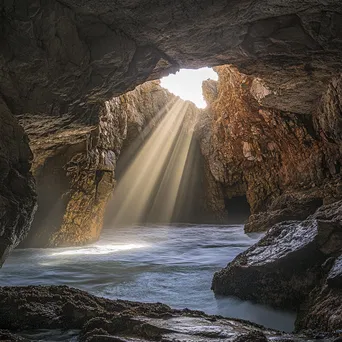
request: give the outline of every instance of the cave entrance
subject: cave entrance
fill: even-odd
[[[219,76],[217,74],[212,68],[206,67],[202,68],[196,69],[182,69],[174,74],[171,74],[167,76],[162,78],[160,85],[168,91],[186,101],[190,101],[194,103],[196,107],[201,109],[205,108],[207,104],[203,97],[202,85],[203,81],[210,79],[217,81]]]
[[[229,198],[225,198],[225,207],[227,214],[227,218],[229,223],[243,223],[247,220],[251,213],[250,212],[250,208],[249,204],[245,195],[241,195],[243,196],[237,196]]]
[[[207,104],[203,98],[202,89],[202,82],[210,79],[217,79],[218,75],[212,68],[202,68],[197,70],[187,69],[182,69],[174,75],[170,75],[160,80],[159,85],[154,84],[154,91],[149,90],[150,96],[141,91],[139,96],[145,96],[147,100],[142,101],[136,106],[137,110],[134,115],[128,116],[127,131],[127,144],[123,146],[117,166],[116,173],[118,182],[108,207],[106,219],[114,226],[124,226],[145,223],[186,223],[194,220],[198,217],[201,195],[201,164],[200,149],[197,137],[194,133],[200,116],[202,112],[199,108],[205,108]],[[148,103],[154,103],[151,109]],[[143,111],[140,116],[139,111]]]

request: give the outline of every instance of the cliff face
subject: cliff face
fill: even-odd
[[[28,143],[27,137],[23,129],[13,117],[5,102],[0,97],[0,203],[1,216],[0,221],[0,267],[12,249],[17,246],[29,231],[37,203],[34,180],[30,171],[32,156]]]
[[[32,148],[40,151],[34,165],[34,169],[42,166],[46,158],[54,156],[57,149],[74,142],[84,143],[84,136],[88,136],[97,128],[99,115],[104,109],[104,103],[145,81],[158,78],[181,67],[195,67],[234,64],[243,72],[265,80],[271,91],[262,100],[262,105],[279,110],[305,114],[314,113],[321,94],[326,91],[329,81],[342,71],[342,40],[340,27],[342,6],[339,0],[295,0],[285,4],[279,0],[217,2],[169,1],[150,2],[146,1],[109,1],[45,0],[41,1],[0,1],[0,94],[12,114],[29,123],[24,125],[31,137],[38,133],[40,139],[32,139]],[[329,132],[331,125],[338,124],[338,116],[327,115],[317,120]],[[22,233],[26,231],[31,213],[22,225]],[[44,128],[34,132],[38,121]],[[330,95],[336,98],[335,89],[331,88]],[[6,111],[1,108],[1,117],[6,117]],[[19,241],[24,234],[14,233]],[[32,188],[28,177],[25,186]],[[3,148],[8,153],[8,147],[4,143]],[[223,206],[218,200],[215,207]],[[17,216],[22,215],[16,208]],[[7,201],[11,196],[4,195]]]
[[[215,69],[219,76],[219,81],[206,81],[203,85],[204,94],[209,106],[202,117],[200,125],[201,148],[210,172],[217,195],[212,197],[221,204],[217,213],[229,210],[224,204],[225,199],[246,195],[252,214],[280,209],[291,206],[292,202],[307,202],[312,211],[321,205],[338,199],[341,193],[337,194],[335,189],[329,190],[328,184],[332,184],[340,175],[340,154],[338,141],[333,134],[339,133],[332,125],[338,126],[339,114],[336,113],[336,103],[331,100],[333,86],[330,85],[327,93],[323,98],[318,110],[325,113],[314,116],[281,111],[273,108],[267,108],[262,105],[264,99],[271,91],[261,80],[244,75],[231,66],[222,66]],[[305,217],[311,214],[298,206],[297,212]],[[326,108],[335,104],[335,114]],[[291,219],[284,214],[283,219]],[[335,132],[329,134],[329,129]]]
[[[159,81],[152,81],[139,86],[134,90],[123,95],[106,102],[98,114],[98,124],[91,126],[79,126],[69,130],[69,139],[62,138],[58,146],[53,146],[40,137],[45,125],[45,121],[40,128],[39,122],[24,119],[20,121],[29,133],[30,141],[34,155],[34,168],[37,181],[39,207],[28,238],[23,242],[22,246],[61,246],[85,244],[97,240],[102,228],[105,208],[115,185],[115,169],[124,142],[128,139],[126,144],[130,145],[148,123],[153,126],[153,119],[157,122],[163,108],[170,102],[174,100],[175,96],[159,86]]]

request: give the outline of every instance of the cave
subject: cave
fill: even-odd
[[[206,1],[120,1],[67,0],[21,1],[0,1],[0,300],[0,340],[19,341],[53,340],[106,341],[181,341],[228,339],[234,342],[295,340],[306,342],[314,338],[330,342],[340,338],[342,298],[342,212],[341,146],[342,136],[342,4],[339,0],[285,1],[276,0]],[[183,80],[175,84],[175,92],[164,88],[165,77],[185,73],[191,81],[202,68],[216,72],[215,78],[200,80],[202,107],[176,94],[177,88],[192,94],[194,88]]]
[[[250,215],[250,208],[249,204],[245,195],[243,196],[238,196],[230,198],[225,198],[225,206],[227,213],[228,222],[231,223],[239,223],[241,224],[248,220],[248,219]]]

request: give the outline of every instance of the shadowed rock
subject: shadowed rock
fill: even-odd
[[[274,201],[268,211],[259,213],[254,215],[250,215],[248,222],[245,226],[245,232],[251,232],[266,231],[271,227],[276,224],[284,221],[295,220],[305,220],[309,216],[315,212],[323,203],[321,198],[314,198],[302,196],[298,198],[292,196],[288,196],[284,195],[286,196],[281,196]],[[281,204],[278,202],[281,201]]]
[[[29,230],[37,204],[34,179],[30,171],[32,156],[28,143],[28,139],[23,129],[18,123],[5,103],[0,96],[0,198],[0,268],[11,250],[18,245],[27,234]]]
[[[340,281],[340,256],[342,252],[342,227],[340,219],[341,201],[320,208],[308,220],[301,222],[296,221],[279,223],[268,230],[265,236],[258,243],[239,255],[221,271],[215,273],[212,284],[212,288],[216,294],[231,295],[261,303],[284,308],[290,308],[300,311],[296,323],[296,328],[329,331],[334,331],[342,325],[342,316],[336,313],[341,311],[342,301]]]
[[[169,342],[173,341],[196,342],[210,341],[215,342],[221,341],[250,342],[282,341],[283,338],[291,338],[291,334],[285,334],[264,328],[246,321],[229,319],[215,316],[209,316],[200,311],[182,310],[174,310],[163,304],[147,304],[118,300],[114,301],[93,296],[85,292],[64,286],[31,286],[27,287],[0,287],[0,329],[9,329],[8,336],[26,336],[31,341],[29,337],[43,329],[53,330],[58,333],[58,329],[63,329],[59,333],[70,331],[78,335],[81,341],[93,342],[98,341],[113,341],[117,342],[130,341],[162,341]],[[302,342],[308,340],[305,336],[298,336],[295,341]]]
[[[338,288],[342,289],[342,255],[335,260],[334,264],[327,277],[327,282],[328,286],[334,288]]]
[[[284,308],[296,309],[307,293],[312,289],[319,278],[319,270],[315,267],[324,261],[324,255],[319,252],[317,247],[318,221],[300,223],[295,221],[281,223],[273,226],[259,242],[237,257],[224,269],[216,273],[213,279],[212,288],[216,294],[231,295],[244,299]]]

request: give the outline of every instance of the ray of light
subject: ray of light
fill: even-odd
[[[178,99],[161,120],[151,135],[146,141],[120,180],[115,190],[113,198],[110,205],[112,212],[113,222],[114,226],[139,223],[152,218],[154,222],[170,222],[173,213],[182,177],[185,164],[189,150],[192,136],[188,131],[183,128],[184,120],[189,104]]]

